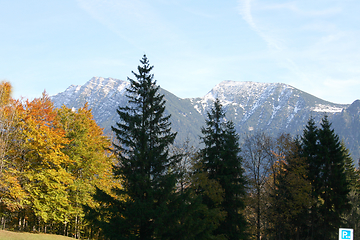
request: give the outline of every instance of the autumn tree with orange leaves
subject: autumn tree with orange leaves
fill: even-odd
[[[73,183],[73,176],[65,169],[71,162],[70,158],[62,152],[63,146],[69,142],[65,137],[65,133],[56,117],[57,115],[50,98],[44,92],[42,97],[29,101],[28,100],[23,103],[19,124],[21,131],[20,137],[21,145],[20,152],[16,153],[18,171],[20,171],[22,187],[27,194],[27,200],[20,218],[29,219],[27,226],[31,229],[46,232],[48,223],[67,221],[67,214],[72,208],[68,194],[68,189]]]
[[[92,196],[96,188],[108,191],[115,185],[120,186],[113,178],[112,171],[112,154],[110,149],[111,145],[109,139],[103,135],[103,131],[94,121],[91,111],[87,105],[75,111],[64,106],[60,109],[55,109],[49,96],[44,92],[42,97],[31,100],[15,100],[11,98],[11,84],[3,81],[0,86],[0,207],[1,227],[16,229],[22,231],[38,231],[66,235],[80,238],[80,232],[85,237],[97,231],[84,221],[83,205],[95,205]]]
[[[1,224],[2,228],[6,228],[6,220],[4,212],[12,212],[17,211],[22,208],[26,195],[19,182],[19,173],[16,160],[14,157],[14,153],[18,151],[18,142],[17,140],[20,132],[18,127],[19,123],[19,111],[20,107],[19,102],[12,99],[11,96],[12,87],[10,83],[4,81],[0,83],[0,202]]]

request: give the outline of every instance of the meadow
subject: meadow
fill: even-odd
[[[69,240],[73,238],[57,235],[47,234],[39,233],[41,234],[29,233],[14,232],[10,231],[0,230],[0,240],[45,240]]]

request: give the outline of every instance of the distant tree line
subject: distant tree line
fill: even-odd
[[[264,132],[243,134],[242,143],[233,122],[227,119],[225,110],[217,98],[208,113],[200,138],[203,144],[201,149],[196,149],[187,142],[177,148],[173,144],[177,134],[171,131],[170,116],[165,114],[165,101],[151,72],[153,68],[144,54],[134,75],[135,79],[128,78],[130,86],[127,90],[128,105],[117,108],[119,120],[112,128],[115,137],[111,142],[95,122],[87,105],[75,111],[65,107],[55,109],[46,93],[40,98],[29,101],[10,99],[11,85],[6,82],[1,83],[0,104],[0,205],[1,228],[10,230],[54,233],[78,238],[95,239],[255,239],[293,240],[338,239],[338,227],[354,228],[356,237],[360,219],[359,198],[359,174],[345,146],[331,127],[326,114],[320,123],[315,123],[314,118],[309,120],[301,136],[295,138],[285,133],[273,139]]]

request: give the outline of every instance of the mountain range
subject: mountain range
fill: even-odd
[[[195,147],[200,144],[201,127],[204,126],[208,111],[213,105],[214,100],[218,97],[226,112],[226,118],[233,121],[241,138],[245,133],[264,131],[271,136],[275,137],[282,133],[289,133],[294,136],[301,135],[304,128],[308,121],[312,116],[318,124],[326,113],[335,131],[350,151],[354,162],[358,163],[360,156],[360,100],[356,100],[351,104],[337,104],[326,101],[283,83],[270,83],[223,81],[210,90],[205,96],[194,98],[180,98],[162,88],[159,90],[166,101],[166,114],[171,114],[172,130],[178,132],[175,144],[180,144],[186,140],[191,142]],[[94,77],[83,85],[71,85],[66,90],[51,97],[55,107],[61,107],[64,103],[67,107],[76,109],[83,106],[87,102],[92,111],[95,120],[104,130],[106,134],[111,135],[111,128],[118,120],[116,109],[127,104],[126,89],[130,83],[126,81],[110,78]]]

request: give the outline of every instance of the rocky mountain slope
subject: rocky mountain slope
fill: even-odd
[[[360,156],[360,100],[356,101],[350,105],[338,104],[325,101],[288,85],[280,83],[265,83],[224,81],[217,85],[207,94],[203,97],[186,99],[179,98],[173,94],[163,89],[159,90],[165,95],[167,114],[171,114],[172,129],[178,133],[176,142],[180,143],[188,139],[195,145],[199,144],[200,129],[204,124],[207,112],[212,105],[215,98],[219,98],[225,109],[227,118],[233,120],[240,136],[250,131],[265,131],[274,137],[283,131],[294,135],[301,134],[304,127],[311,116],[318,122],[326,113],[336,132],[350,150],[356,163]],[[64,91],[51,97],[57,108],[64,104],[71,108],[78,108],[83,106],[87,101],[92,111],[95,119],[107,134],[111,134],[111,126],[115,124],[118,119],[116,112],[117,107],[128,104],[124,89],[130,84],[126,81],[109,78],[94,77],[82,86],[71,86]]]

